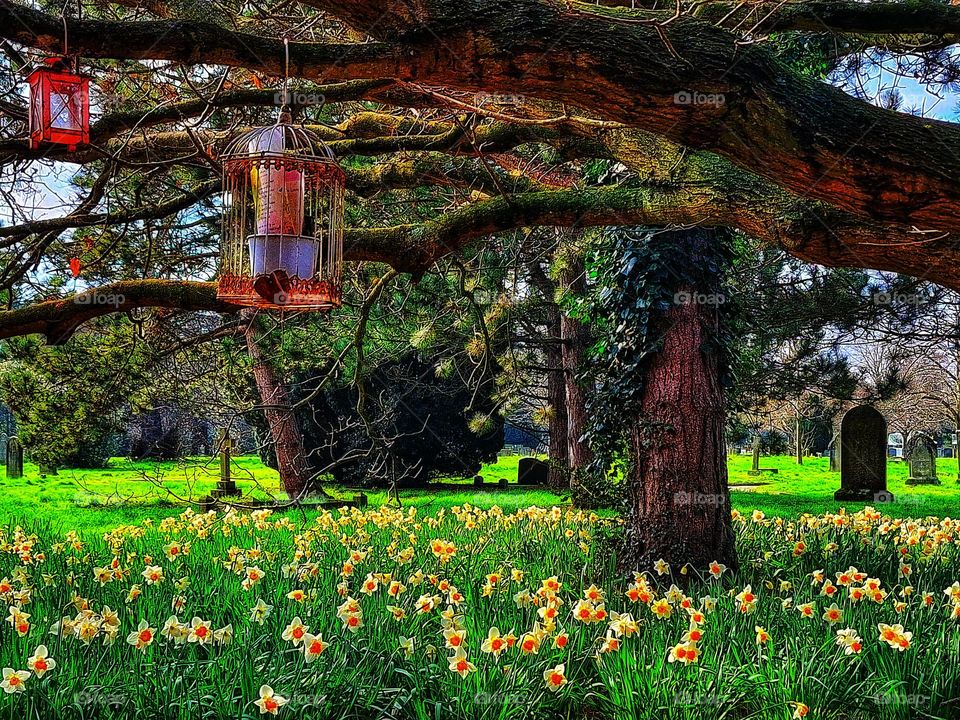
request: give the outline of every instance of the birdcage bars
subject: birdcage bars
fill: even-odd
[[[226,149],[223,158],[223,223],[221,243],[221,271],[217,297],[233,304],[270,309],[303,310],[326,310],[341,306],[342,297],[343,228],[345,176],[328,147],[315,134],[290,122],[289,115],[282,112],[276,125],[253,130],[237,138]]]

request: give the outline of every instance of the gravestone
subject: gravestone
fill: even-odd
[[[906,481],[906,485],[918,485],[922,484],[937,485],[941,484],[937,476],[936,463],[937,450],[936,443],[931,436],[925,433],[920,432],[913,435],[907,445],[906,459],[909,465],[909,476]]]
[[[231,475],[231,470],[232,456],[236,446],[236,443],[227,431],[220,431],[218,438],[220,465],[220,477],[216,489],[210,493],[215,498],[230,496],[240,496],[240,492],[235,483]]]
[[[517,482],[521,485],[547,485],[549,478],[549,463],[532,457],[524,457],[519,460],[518,467],[518,477]]]
[[[759,436],[754,436],[752,443],[752,467],[750,471],[748,471],[748,475],[753,476],[759,476],[761,473],[759,465],[760,451],[760,440]]]
[[[23,448],[18,438],[15,436],[9,439],[7,443],[6,454],[6,477],[12,479],[23,478],[23,467],[24,457]]]
[[[56,465],[44,464],[40,464],[38,468],[38,473],[41,478],[45,478],[49,475],[58,476],[58,469]]]
[[[835,494],[835,500],[842,501],[892,502],[894,498],[887,490],[886,483],[887,427],[885,419],[874,407],[863,405],[851,409],[842,417],[840,434],[841,454],[840,463],[841,487]]]
[[[482,487],[484,483],[484,479],[482,475],[475,475],[473,479],[473,483],[474,487]]]

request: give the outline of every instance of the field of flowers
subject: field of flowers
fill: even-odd
[[[199,515],[190,511],[155,525],[125,526],[87,543],[73,534],[54,538],[46,527],[0,528],[0,598],[8,616],[0,628],[0,718],[351,718],[801,718],[960,718],[960,523],[949,519],[893,520],[871,510],[786,520],[734,514],[742,567],[737,577],[716,564],[704,578],[659,563],[624,578],[613,566],[617,521],[566,510],[532,508],[512,514],[463,506],[428,517],[391,509],[327,513],[305,528],[269,511]]]

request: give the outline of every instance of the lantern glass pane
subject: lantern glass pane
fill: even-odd
[[[80,95],[76,87],[63,84],[56,83],[52,85],[49,97],[50,109],[50,127],[59,129],[80,130],[82,126],[82,112]]]
[[[31,134],[42,132],[44,126],[43,119],[43,112],[42,99],[35,91],[31,96],[31,113],[30,120]]]

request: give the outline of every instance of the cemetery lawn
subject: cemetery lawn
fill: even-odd
[[[840,485],[839,472],[829,472],[829,458],[804,458],[803,465],[797,465],[795,458],[787,456],[761,456],[760,468],[777,468],[777,475],[765,473],[757,477],[748,475],[751,465],[751,455],[728,456],[728,467],[732,506],[742,511],[760,509],[768,515],[796,517],[804,513],[819,514],[835,511],[844,506],[851,511],[862,509],[866,503],[834,502],[833,495]],[[887,488],[895,497],[895,503],[875,506],[886,514],[896,517],[957,516],[960,497],[960,485],[957,481],[957,459],[938,458],[937,468],[941,486],[907,486],[908,465],[900,461],[887,461]]]
[[[39,477],[36,465],[26,463],[24,479],[9,480],[0,469],[0,526],[37,519],[56,528],[94,534],[147,518],[156,520],[176,515],[215,487],[219,472],[217,461],[198,457],[178,462],[136,462],[116,457],[109,468],[101,470],[62,470],[58,476]],[[845,507],[852,512],[863,508],[865,504],[833,501],[833,493],[839,486],[839,474],[830,472],[828,458],[805,458],[803,466],[786,456],[762,457],[761,468],[777,468],[777,475],[748,476],[752,460],[748,454],[728,457],[732,507],[744,511],[760,510],[769,516],[798,517],[804,513],[821,514]],[[470,478],[443,481],[449,488],[401,491],[403,506],[417,506],[423,514],[432,514],[440,508],[468,503],[483,508],[498,506],[509,512],[534,505],[566,505],[568,498],[541,489],[520,488],[515,485],[518,457],[501,457],[480,472],[491,486],[502,476],[510,480],[511,488],[504,492],[491,487],[475,491]],[[901,462],[888,462],[888,487],[897,501],[882,508],[883,512],[898,517],[956,516],[960,490],[955,459],[938,459],[941,486],[906,487],[907,465]],[[235,458],[234,476],[241,489],[257,499],[283,498],[277,473],[252,456]],[[350,499],[355,491],[328,485],[326,489],[338,499]],[[371,505],[383,504],[387,500],[385,491],[368,492]],[[292,519],[302,518],[304,513],[290,512]]]

